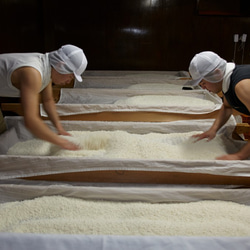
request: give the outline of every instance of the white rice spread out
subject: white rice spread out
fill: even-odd
[[[228,143],[230,146],[230,150],[234,149],[233,143],[222,135],[217,135],[212,141],[202,140],[195,142],[192,135],[200,133],[202,131],[196,131],[184,133],[175,133],[165,134],[161,133],[135,134],[117,130],[118,131],[72,131],[70,132],[72,136],[65,136],[65,138],[80,146],[80,150],[75,151],[65,150],[57,146],[43,140],[35,139],[17,143],[8,150],[7,155],[26,155],[39,156],[86,157],[109,158],[138,159],[163,159],[186,160],[212,160],[221,155],[227,154]]]
[[[182,106],[189,107],[195,107],[199,106],[203,107],[206,106],[211,107],[215,106],[215,103],[209,100],[198,98],[186,96],[165,95],[139,95],[141,96],[137,96],[129,97],[125,99],[120,99],[115,102],[116,105],[129,105],[138,106],[142,105],[155,106],[173,106],[178,107]]]
[[[179,84],[163,83],[139,83],[132,85],[128,88],[130,89],[139,90],[143,89],[144,90],[162,90],[182,90],[183,84]]]
[[[250,207],[236,203],[227,201],[202,201],[187,203],[181,203],[169,204],[165,203],[155,204],[139,202],[91,201],[74,198],[68,198],[61,196],[44,196],[44,197],[18,202],[10,202],[0,205],[0,232],[60,234],[110,235],[166,235],[173,236],[177,235],[188,236],[250,236]]]

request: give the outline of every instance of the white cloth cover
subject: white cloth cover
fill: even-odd
[[[249,237],[192,237],[178,236],[174,237],[162,236],[110,236],[106,235],[100,236],[74,235],[55,235],[27,234],[0,233],[0,250],[5,250],[9,249],[14,250],[49,250],[53,249],[62,250],[73,250],[77,249],[88,250],[90,249],[95,250],[112,250],[123,249],[138,250],[153,249],[162,250],[166,249],[181,250],[209,250],[213,249],[228,250],[236,250],[234,249],[248,250],[250,246]]]
[[[250,205],[250,189],[248,188],[237,185],[189,185],[151,184],[101,183],[53,182],[14,179],[8,180],[0,180],[0,203],[32,199],[44,196],[49,196],[60,195],[66,197],[70,197],[82,199],[93,200],[120,201],[136,201],[154,203],[185,203],[206,200],[214,200],[229,201],[239,203],[239,204]]]
[[[83,73],[83,81],[81,82],[75,81],[74,88],[113,88],[111,89],[118,88],[127,88],[136,84],[145,83],[170,83],[177,80],[181,80],[184,78],[189,78],[190,76],[187,71],[98,71],[94,71],[88,70]]]
[[[139,111],[162,112],[174,113],[197,114],[206,114],[220,109],[222,102],[218,96],[203,90],[181,91],[157,90],[150,90],[116,89],[65,89],[61,89],[61,96],[59,101],[56,105],[59,116],[102,112],[106,111],[109,112],[124,111],[132,112]],[[193,98],[198,98],[202,100],[207,100],[212,102],[212,105],[200,106],[182,105],[178,106],[174,105],[167,106],[161,105],[123,105],[115,104],[115,101],[135,96],[139,96],[141,95],[167,95],[176,96],[176,98],[180,98],[180,96],[185,96]],[[41,104],[41,116],[47,116],[47,115]]]
[[[133,201],[160,202],[185,202],[203,200],[225,200],[239,202],[239,203],[249,205],[250,195],[250,190],[244,188],[221,186],[202,186],[150,185],[145,186],[127,185],[116,185],[112,184],[106,185],[82,185],[78,184],[74,185],[67,183],[53,183],[17,180],[9,180],[7,181],[0,181],[0,201],[5,202],[19,200],[30,199],[47,195],[61,195],[69,197],[74,197],[86,199],[95,199]],[[171,237],[167,236],[112,236],[106,235],[94,236],[86,235],[28,234],[8,233],[0,232],[0,249],[19,249],[27,249],[48,250],[52,248],[61,250],[76,249],[100,249],[104,250],[121,249],[147,249],[151,247],[154,249],[167,249],[165,248],[180,250],[185,249],[190,250],[197,249],[226,249],[240,249],[244,250],[250,248],[249,237],[193,237],[177,236]]]
[[[130,170],[153,171],[181,172],[190,173],[202,173],[233,176],[250,176],[249,160],[241,161],[234,161],[202,160],[198,161],[170,160],[157,160],[129,159],[125,160],[119,159],[105,159],[76,157],[64,157],[62,158],[54,156],[43,157],[21,156],[8,156],[4,154],[0,156],[0,179],[7,179],[39,175],[43,175],[55,173],[80,172],[85,171],[112,170]],[[62,123],[66,130],[87,130],[91,131],[102,130],[124,130],[129,132],[141,134],[151,132],[169,133],[176,132],[204,131],[211,126],[213,120],[195,120],[191,121],[182,121],[163,123],[147,123],[125,122],[94,122],[66,121]],[[12,117],[6,119],[8,127],[15,127],[17,132],[17,137],[21,140],[26,140],[32,138],[29,132],[24,127],[22,118],[17,118]],[[241,141],[235,141],[230,138],[235,125],[235,120],[233,119],[219,132],[224,134],[233,142],[236,147],[240,149],[247,142]]]

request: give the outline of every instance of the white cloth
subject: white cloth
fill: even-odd
[[[77,157],[64,157],[63,160],[59,157],[50,156],[46,157],[12,156],[0,155],[0,180],[40,175],[63,173],[93,171],[116,170],[156,171],[171,172],[200,173],[233,176],[250,176],[249,160],[241,161],[219,161],[215,160],[197,161],[188,161],[180,160],[176,161],[166,160],[153,160],[129,159],[125,160],[117,159],[105,159]],[[132,133],[136,132],[142,134],[150,132],[170,133],[176,131],[182,132],[193,131],[204,131],[211,127],[213,120],[205,119],[207,120],[197,120],[154,123],[154,122],[147,123],[141,122],[108,122],[62,121],[62,125],[67,131],[76,130],[87,130],[91,131],[102,130],[124,130]],[[25,128],[22,122],[12,118],[7,123],[8,128],[15,127],[19,136],[23,139],[31,139],[29,135],[24,133]],[[219,131],[229,138],[235,126],[235,120],[230,119],[225,126]],[[239,149],[245,145],[246,141],[232,141],[237,148]],[[47,123],[51,128],[51,124]]]
[[[12,73],[17,69],[21,67],[32,67],[39,71],[41,75],[42,81],[42,85],[40,91],[41,91],[50,83],[51,79],[51,67],[49,63],[48,54],[34,53],[13,53],[9,54],[1,54],[0,57],[0,96],[11,97],[20,97],[20,91],[12,85],[11,78]]]
[[[103,71],[93,70],[86,70],[83,75],[83,81],[81,82],[75,81],[75,88],[110,88],[114,89],[127,88],[133,85],[139,84],[152,83],[172,83],[176,81],[183,81],[183,78],[190,78],[189,72],[185,71],[111,71],[107,70]]]
[[[120,89],[96,89],[92,88],[84,89],[66,89],[61,89],[61,94],[59,102],[57,104],[57,111],[60,116],[80,114],[104,112],[113,112],[118,111],[122,112],[129,111],[127,112],[143,111],[154,112],[196,114],[200,114],[209,113],[220,109],[222,102],[218,95],[212,94],[205,90],[180,91],[158,90],[160,89],[152,90]],[[173,105],[169,106],[165,105],[121,105],[115,104],[116,101],[139,95],[169,95],[178,97],[181,96],[185,96],[193,98],[198,98],[204,100],[208,100],[214,103],[212,106],[196,106],[184,105],[179,106]],[[42,116],[47,116],[47,115],[42,106],[40,110]]]
[[[92,186],[88,184],[57,183],[17,180],[11,180],[7,181],[0,181],[0,202],[19,201],[47,195],[61,195],[68,197],[91,199],[130,201],[141,201],[155,203],[169,202],[173,203],[178,202],[189,202],[201,200],[227,200],[249,205],[249,189],[233,187],[220,187],[212,186],[208,187],[191,185],[191,186],[146,185],[104,184],[96,184]],[[216,249],[228,250],[235,249],[245,250],[250,248],[249,237],[214,237],[170,236],[135,236],[85,235],[32,234],[20,233],[12,233],[0,232],[0,249],[37,250],[45,250],[56,249],[60,250],[87,249],[100,249],[104,250],[123,249],[139,250],[150,249],[163,249],[188,250],[201,249],[205,250]]]
[[[242,250],[248,250],[250,246],[249,241],[249,237],[206,237],[164,236],[111,236],[107,235],[99,236],[75,235],[59,235],[53,234],[49,235],[35,234],[24,234],[0,233],[0,250],[12,249],[13,250],[34,250],[32,249],[41,250],[48,250],[52,249],[63,250],[73,250],[78,249],[87,250],[91,249],[96,250],[110,250],[125,249],[136,250],[155,249],[162,250],[166,249],[183,250],[208,250],[212,249],[229,250],[241,249]]]

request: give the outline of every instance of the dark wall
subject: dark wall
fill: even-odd
[[[221,13],[209,12],[209,0],[87,0],[73,0],[69,1],[61,0],[0,0],[0,30],[1,34],[0,47],[0,53],[15,52],[29,52],[34,51],[45,52],[57,49],[62,45],[70,43],[82,47],[89,61],[88,69],[119,70],[187,70],[190,61],[194,54],[204,50],[212,50],[227,60],[232,62],[234,49],[233,34],[241,35],[244,33],[249,35],[245,48],[243,62],[250,63],[250,21],[247,0],[227,0],[213,1],[212,8],[219,9]],[[238,43],[236,54],[236,63],[242,63],[242,51]],[[223,1],[227,3],[231,2],[231,6],[235,6],[236,12],[232,14],[227,10]],[[197,7],[200,7],[200,15]]]

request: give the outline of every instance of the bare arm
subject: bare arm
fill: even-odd
[[[235,90],[237,96],[240,100],[248,109],[250,112],[250,97],[249,99],[250,93],[250,79],[247,79],[243,80],[236,85]],[[233,154],[230,154],[219,157],[216,159],[223,160],[243,160],[248,158],[249,156],[250,158],[250,142],[248,142],[241,150]]]
[[[225,99],[218,114],[217,115],[216,119],[213,124],[210,130],[215,132],[216,133],[228,120],[232,114],[233,110],[229,105]]]
[[[36,69],[28,67],[23,67],[25,68],[21,68],[14,73],[12,77],[13,85],[20,89],[21,97],[21,102],[23,110],[24,115],[24,119],[26,127],[37,137],[43,140],[45,140],[57,145],[65,149],[74,150],[79,149],[76,145],[63,138],[59,136],[51,130],[50,130],[48,126],[44,123],[39,114],[39,93],[41,85],[41,78],[40,74]]]
[[[69,133],[65,131],[61,124],[59,117],[57,113],[55,104],[53,96],[52,86],[50,83],[42,92],[41,94],[43,106],[49,118],[54,125],[57,130],[59,134],[64,135],[70,135]]]
[[[193,137],[197,138],[197,140],[205,139],[206,137],[209,141],[211,140],[215,137],[218,130],[227,122],[230,117],[232,113],[232,109],[227,103],[225,99],[223,104],[221,108],[218,113],[216,118],[213,124],[208,131],[205,132],[201,134],[194,135]]]

